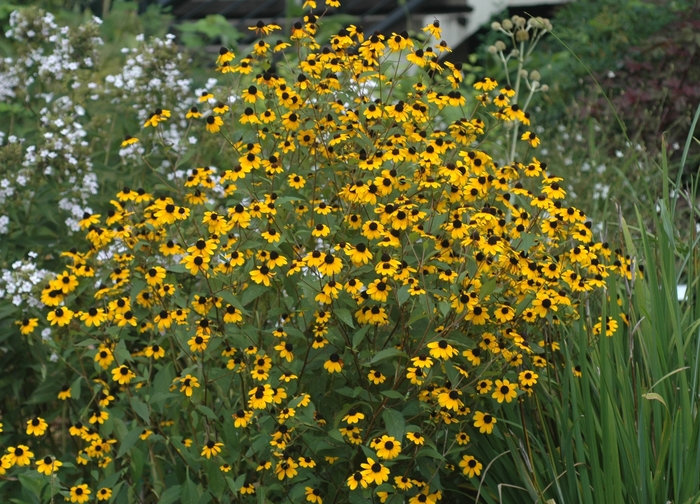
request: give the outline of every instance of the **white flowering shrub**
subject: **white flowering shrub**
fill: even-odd
[[[144,27],[137,22],[119,30],[120,46],[103,40],[115,31],[96,17],[72,26],[61,26],[56,17],[33,6],[12,12],[5,30],[2,46],[4,57],[0,59],[0,391],[0,442],[6,442],[13,429],[13,415],[28,400],[35,405],[53,398],[54,394],[44,395],[40,387],[63,369],[60,365],[47,375],[46,365],[59,359],[56,351],[62,343],[49,327],[41,331],[42,346],[18,336],[16,320],[25,320],[45,305],[41,301],[41,291],[54,277],[61,252],[76,247],[80,221],[88,215],[109,211],[114,185],[123,186],[122,180],[138,180],[148,187],[171,172],[163,149],[149,151],[147,163],[134,161],[145,152],[138,146],[122,150],[121,145],[126,133],[139,130],[151,109],[161,102],[179,104],[172,108],[186,110],[196,102],[195,85],[183,72],[189,64],[187,57],[180,52],[172,37],[155,38],[123,36],[123,32]],[[187,134],[187,124],[173,120],[163,132],[166,145],[180,145]],[[183,144],[192,145],[198,138],[192,137]],[[0,480],[0,503],[5,501]]]

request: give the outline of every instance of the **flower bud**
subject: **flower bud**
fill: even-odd
[[[517,58],[519,56],[520,52],[518,49],[513,49],[510,54],[511,57],[515,57]]]
[[[500,22],[494,21],[491,25],[491,29],[497,31],[501,29],[502,27]]]
[[[494,45],[492,45],[488,47],[488,51],[489,53],[494,55],[497,54],[498,50],[496,46]]]
[[[539,17],[535,17],[537,18],[532,18],[528,20],[528,26],[537,29],[544,29],[544,23],[543,18]]]
[[[513,23],[508,19],[504,19],[501,24],[504,29],[507,30],[511,30],[513,27]]]
[[[513,16],[512,20],[515,25],[521,28],[523,28],[524,27],[526,23],[526,19],[520,16],[515,15],[517,16]]]
[[[517,42],[523,42],[529,40],[529,33],[528,31],[523,29],[519,29],[515,34],[515,38]]]
[[[494,45],[498,52],[499,51],[504,51],[506,48],[506,44],[502,41],[498,40]]]
[[[545,84],[543,85],[542,85],[540,89],[542,90],[540,91],[547,92],[549,90],[549,86]]]
[[[538,81],[541,79],[541,75],[540,74],[537,70],[534,70],[530,72],[530,76],[529,76],[532,81]]]
[[[528,71],[526,69],[522,69],[520,72],[520,77],[523,78],[527,78],[528,76]]]

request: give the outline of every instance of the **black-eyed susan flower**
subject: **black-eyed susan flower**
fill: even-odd
[[[124,148],[137,143],[139,142],[138,138],[133,137],[129,135],[126,135],[124,139],[121,143],[121,147]]]
[[[180,377],[175,379],[175,381],[180,383],[180,392],[184,393],[187,397],[191,397],[195,388],[200,388],[199,381],[196,377],[189,374],[184,375],[186,376]]]
[[[471,478],[477,476],[481,475],[482,464],[476,460],[473,456],[465,454],[460,461],[459,465],[462,469],[464,474]]]
[[[323,502],[320,490],[310,487],[305,487],[306,501],[316,504],[322,504]]]
[[[361,464],[362,469],[361,474],[364,480],[369,484],[373,483],[380,485],[389,479],[390,470],[379,462],[375,462],[373,459],[368,457],[366,462]]]
[[[538,146],[540,144],[540,140],[539,138],[535,133],[531,132],[526,132],[521,135],[521,139],[522,141],[526,141],[530,146],[534,148]]]
[[[187,342],[191,352],[201,352],[205,351],[208,345],[210,337],[208,334],[203,334],[199,335],[196,335],[190,338]]]
[[[319,272],[323,275],[329,276],[338,274],[342,271],[343,267],[342,261],[339,257],[335,256],[331,253],[326,253],[318,263],[316,264]]]
[[[48,425],[44,419],[40,417],[37,417],[27,421],[26,435],[42,436],[48,428]]]
[[[197,106],[193,106],[187,111],[186,115],[186,119],[194,119],[201,118],[203,115],[200,111]]]
[[[99,489],[96,493],[96,497],[98,501],[106,501],[110,499],[112,495],[112,491],[110,488],[104,487]]]
[[[243,495],[254,495],[256,492],[255,486],[251,483],[246,483],[241,487],[240,492]]]
[[[14,323],[20,327],[20,331],[22,335],[29,335],[35,330],[38,325],[38,318],[25,318]]]
[[[206,130],[211,133],[218,133],[224,124],[224,123],[220,116],[216,115],[210,115],[205,119],[206,125]]]
[[[371,370],[368,375],[368,380],[372,383],[376,385],[378,385],[382,383],[386,380],[386,376],[385,376],[380,372],[377,370]]]
[[[492,388],[493,383],[491,380],[487,379],[482,379],[477,382],[476,387],[477,392],[481,395],[488,393]]]
[[[361,420],[365,418],[365,416],[362,412],[354,410],[350,410],[342,419],[342,421],[344,421],[348,423],[349,424],[356,424]]]
[[[66,400],[70,398],[71,398],[71,387],[68,385],[63,385],[60,390],[58,394],[58,399],[61,400]]]
[[[537,382],[539,375],[533,371],[527,370],[523,370],[525,371],[520,372],[518,377],[520,382],[521,386],[526,386],[533,387]]]
[[[337,353],[332,353],[328,359],[324,364],[324,368],[329,374],[336,373],[341,373],[343,366],[343,361]]]
[[[49,312],[47,319],[51,325],[57,325],[60,327],[66,326],[73,319],[74,312],[67,308],[63,307],[59,307]]]
[[[479,432],[482,433],[491,434],[495,425],[497,422],[496,418],[489,414],[480,411],[476,411],[474,415],[474,427],[479,429]]]
[[[79,484],[81,485],[74,486],[70,488],[70,503],[76,503],[81,504],[87,502],[90,498],[91,490],[89,489],[87,484]]]
[[[224,443],[216,442],[212,440],[208,440],[204,445],[201,454],[201,456],[205,457],[209,459],[213,456],[217,456],[222,450],[224,446]]]
[[[250,399],[249,404],[254,409],[265,409],[268,405],[274,401],[275,392],[269,384],[259,385],[251,390],[249,392]]]
[[[127,384],[136,377],[135,373],[129,369],[129,367],[125,365],[122,365],[112,370],[112,374],[113,380],[121,385],[125,385]]]
[[[394,437],[383,435],[379,441],[375,444],[374,448],[377,452],[377,456],[382,459],[389,460],[395,458],[400,454],[401,450],[401,444]]]
[[[234,428],[243,428],[247,427],[251,420],[253,416],[253,411],[246,411],[241,409],[232,415],[234,423]]]
[[[271,280],[276,274],[270,270],[270,268],[265,265],[262,265],[250,272],[250,276],[253,281],[258,284],[262,284],[268,288],[271,284]]]
[[[463,406],[463,402],[459,399],[462,394],[460,390],[445,390],[438,394],[438,402],[441,407],[444,408],[455,411],[460,410],[458,409]]]
[[[277,475],[278,480],[282,481],[284,478],[290,479],[294,478],[298,473],[297,469],[298,465],[294,459],[290,457],[278,463],[274,473]]]
[[[58,460],[51,456],[47,456],[37,462],[37,469],[39,473],[49,476],[54,473],[58,471],[63,464]]]
[[[144,355],[149,358],[153,358],[155,361],[165,356],[165,349],[157,344],[147,346],[144,350]]]
[[[417,432],[407,432],[406,434],[406,438],[410,441],[417,445],[423,445],[425,442],[425,438],[421,433]]]
[[[430,350],[430,355],[434,358],[439,359],[448,360],[460,353],[445,339],[440,339],[440,340],[431,342],[427,345]]]
[[[360,471],[356,471],[347,479],[346,483],[350,490],[355,490],[359,485],[362,488],[367,488],[368,482]]]

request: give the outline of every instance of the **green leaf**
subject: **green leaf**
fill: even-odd
[[[138,427],[126,433],[126,435],[121,441],[120,447],[117,454],[117,458],[119,458],[129,451],[136,443],[139,439],[139,436],[143,433],[144,429],[140,427]]]
[[[410,290],[410,285],[404,285],[399,289],[398,293],[398,297],[399,305],[403,305],[410,297],[409,288]]]
[[[399,356],[406,356],[407,354],[400,350],[393,348],[387,348],[376,353],[370,362],[370,364],[376,364],[376,363],[389,358]]]
[[[353,349],[357,349],[365,337],[370,328],[370,325],[366,325],[354,332],[352,339],[352,345]]]
[[[211,420],[212,420],[216,421],[218,418],[214,411],[209,408],[209,407],[202,405],[198,405],[195,409],[204,415]]]
[[[130,402],[133,409],[139,417],[143,419],[146,424],[150,424],[150,417],[148,405],[136,397],[132,397]]]
[[[245,483],[246,474],[242,474],[237,477],[235,481],[230,477],[225,477],[226,483],[228,484],[229,488],[234,495],[237,495],[242,487]]]
[[[194,504],[199,502],[200,495],[198,487],[195,483],[190,480],[188,475],[185,483],[181,489],[180,498],[182,503]]]
[[[347,325],[353,328],[355,327],[352,315],[349,310],[345,309],[337,309],[333,311],[337,318]]]
[[[220,500],[225,489],[225,483],[222,472],[219,468],[219,462],[212,460],[207,462],[204,466],[207,476],[208,489]]]
[[[241,298],[241,305],[246,306],[269,290],[264,285],[252,284],[243,291]]]
[[[78,377],[72,384],[70,388],[71,398],[75,400],[79,398],[80,396],[81,385],[82,377]]]
[[[405,419],[401,413],[392,409],[384,409],[382,416],[389,435],[395,437],[400,442],[405,432]]]
[[[391,399],[403,399],[405,398],[404,394],[401,393],[395,390],[388,390],[384,391],[381,391],[380,394]]]
[[[167,490],[162,493],[160,498],[157,504],[171,504],[175,502],[180,498],[181,490],[181,485],[173,485],[175,486],[170,486]]]
[[[116,360],[120,363],[124,363],[134,361],[130,353],[127,348],[124,340],[122,338],[117,344],[115,348],[114,355]]]
[[[479,291],[479,296],[482,301],[493,292],[497,284],[497,277],[491,277],[484,283]]]
[[[36,471],[28,471],[19,474],[18,478],[23,488],[28,490],[35,495],[40,502],[42,501],[41,496],[43,488],[45,487],[48,481],[44,476]]]

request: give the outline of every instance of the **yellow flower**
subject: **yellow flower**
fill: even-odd
[[[205,121],[206,123],[206,130],[211,133],[218,133],[224,124],[224,123],[220,116],[211,115],[207,117]]]
[[[521,140],[529,143],[531,147],[535,148],[536,147],[540,144],[540,140],[535,133],[531,132],[526,132],[521,135]]]
[[[63,385],[61,389],[58,394],[58,399],[62,400],[66,400],[70,398],[71,398],[71,390],[69,385]]]
[[[464,474],[471,478],[477,476],[481,475],[482,464],[476,460],[473,456],[464,454],[459,464],[459,466],[463,468],[463,474]]]
[[[189,374],[188,374],[183,377],[178,378],[177,377],[175,381],[181,382],[180,392],[184,392],[187,397],[191,397],[193,393],[194,388],[200,388],[199,382],[197,378]]]
[[[110,499],[112,495],[112,490],[109,488],[100,488],[96,493],[97,500],[102,501],[106,501]]]
[[[89,500],[91,492],[87,484],[81,484],[70,488],[70,503],[76,503],[81,504],[86,502]]]
[[[121,143],[121,147],[123,148],[136,143],[139,141],[138,139],[129,135],[126,135],[124,139]]]
[[[121,385],[127,384],[137,376],[133,373],[126,365],[122,365],[112,370],[113,380],[117,382]]]
[[[377,451],[377,456],[382,459],[389,460],[395,458],[399,455],[401,451],[401,447],[400,443],[394,437],[383,435],[377,444],[376,442],[375,450]]]
[[[368,376],[368,380],[373,383],[373,384],[378,385],[382,383],[386,380],[386,376],[385,376],[380,372],[376,370],[373,370],[369,372]]]
[[[495,425],[497,422],[496,418],[489,414],[478,411],[476,411],[474,415],[474,427],[478,428],[480,433],[491,434]]]
[[[220,442],[216,442],[212,440],[208,440],[205,444],[201,453],[201,455],[209,459],[213,456],[215,456],[219,454],[224,446],[224,444]]]
[[[390,470],[388,468],[368,457],[366,463],[362,463],[361,466],[363,470],[361,472],[363,479],[367,481],[367,483],[373,483],[380,485],[389,479]]]
[[[350,490],[355,490],[359,485],[363,488],[367,488],[369,482],[365,478],[364,474],[356,470],[347,480],[347,484]]]
[[[49,476],[54,473],[58,471],[59,467],[63,465],[61,462],[50,456],[47,456],[37,462],[37,469],[39,473]]]
[[[323,502],[322,498],[320,497],[321,493],[318,489],[315,489],[311,487],[305,487],[305,491],[306,499],[309,502],[317,504],[322,504]]]
[[[330,374],[335,373],[341,373],[343,365],[343,361],[337,353],[332,353],[329,358],[324,364],[324,369],[326,369]]]
[[[26,335],[30,334],[35,330],[38,325],[38,318],[24,318],[23,320],[19,320],[15,322],[20,327],[20,331],[22,335]]]
[[[27,421],[27,426],[26,431],[27,435],[42,436],[48,428],[48,425],[44,419],[40,417],[33,418],[35,419]]]
[[[287,459],[280,462],[277,465],[275,472],[277,476],[280,481],[286,478],[291,479],[299,473],[296,469],[298,465],[293,458],[289,457]]]

